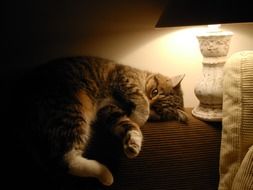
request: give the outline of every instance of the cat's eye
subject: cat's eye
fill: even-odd
[[[158,89],[156,88],[152,90],[151,94],[151,98],[155,97],[158,93]]]

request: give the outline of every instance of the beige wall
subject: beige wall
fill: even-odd
[[[130,0],[124,0],[120,1],[114,0],[103,1],[95,0],[89,0],[85,1],[64,1],[60,4],[56,1],[23,1],[14,6],[7,2],[5,15],[8,19],[5,28],[9,29],[5,44],[8,51],[7,56],[13,58],[5,67],[7,71],[1,70],[4,75],[7,75],[15,69],[18,70],[22,68],[30,67],[55,57],[63,56],[82,55],[87,54],[100,56],[112,59],[138,68],[161,73],[170,76],[184,73],[186,76],[182,83],[183,89],[185,96],[185,106],[190,107],[196,106],[198,102],[193,92],[195,84],[197,83],[201,76],[202,67],[201,62],[202,57],[199,51],[197,39],[195,38],[196,30],[204,27],[184,28],[158,29],[154,27],[166,3],[166,0],[142,0],[138,1]],[[231,25],[224,25],[222,29],[233,31],[234,35],[231,45],[229,55],[240,50],[253,49],[253,23],[249,24]]]
[[[182,73],[186,74],[186,76],[182,83],[186,107],[193,107],[197,105],[198,101],[194,94],[194,88],[196,84],[202,78],[202,56],[199,50],[198,42],[195,36],[196,32],[203,29],[205,27],[186,27],[188,28],[166,29],[153,30],[152,32],[157,33],[156,37],[147,41],[139,47],[130,52],[126,55],[119,58],[120,61],[127,64],[148,70],[162,73],[169,76],[176,75]],[[228,56],[235,52],[245,50],[253,50],[253,23],[249,24],[225,25],[221,26],[223,30],[232,31],[234,34],[231,41],[230,50]]]

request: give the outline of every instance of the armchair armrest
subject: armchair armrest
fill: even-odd
[[[131,159],[126,158],[123,153],[117,153],[113,152],[111,144],[115,144],[112,142],[108,143],[99,141],[108,148],[100,148],[100,156],[104,158],[98,158],[98,160],[107,164],[112,171],[114,176],[114,184],[110,187],[104,189],[121,190],[151,190],[183,189],[187,190],[191,189],[198,190],[212,190],[217,189],[219,178],[219,158],[221,131],[221,122],[209,123],[201,121],[191,116],[191,108],[186,109],[189,116],[189,121],[188,125],[183,124],[176,121],[150,123],[146,123],[142,129],[144,137],[143,147],[138,157]]]
[[[114,177],[114,182],[111,187],[106,187],[100,184],[96,178],[80,178],[65,174],[53,174],[49,171],[41,171],[38,167],[34,167],[28,175],[19,175],[19,181],[21,181],[26,189],[36,189],[87,190],[171,190],[187,190],[191,189],[198,190],[212,190],[217,189],[219,177],[219,159],[221,128],[221,123],[207,123],[199,120],[191,116],[191,109],[185,109],[189,116],[189,123],[187,125],[174,121],[151,123],[146,123],[142,129],[144,137],[143,146],[139,155],[133,159],[128,159],[124,154],[122,150],[122,146],[118,139],[114,138],[105,130],[94,130],[96,134],[87,151],[87,157],[98,160],[108,166]],[[30,166],[32,164],[27,160],[25,160],[24,167]]]

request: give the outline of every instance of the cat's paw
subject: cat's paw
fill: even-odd
[[[107,167],[101,164],[101,166],[100,171],[101,169],[100,174],[98,177],[99,180],[103,185],[108,186],[112,185],[114,180],[113,179],[112,173],[111,173]]]
[[[124,139],[123,138],[124,147],[124,151],[126,155],[128,158],[132,158],[136,157],[139,153],[141,149],[142,143],[142,141],[143,137],[141,132],[136,130],[129,130],[126,135]]]
[[[186,124],[188,123],[188,119],[189,117],[187,113],[182,110],[178,109],[177,108],[178,117],[178,121],[179,121]]]

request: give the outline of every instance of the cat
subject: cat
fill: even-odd
[[[173,77],[167,77],[160,74],[140,70],[129,66],[123,65],[108,59],[91,56],[81,56],[79,57],[72,57],[58,58],[40,66],[33,71],[28,78],[30,82],[29,87],[30,91],[27,97],[29,104],[27,104],[27,129],[26,134],[30,139],[32,144],[36,144],[46,156],[50,159],[52,163],[60,167],[66,167],[69,174],[81,177],[93,177],[98,179],[103,185],[110,186],[113,182],[113,176],[109,169],[104,165],[95,160],[85,159],[85,151],[92,135],[92,124],[97,120],[104,120],[110,132],[121,140],[123,149],[126,156],[130,158],[136,157],[141,150],[143,136],[140,128],[149,120],[156,121],[175,119],[183,122],[187,122],[187,115],[184,111],[183,95],[180,84],[185,75],[180,75]]]

